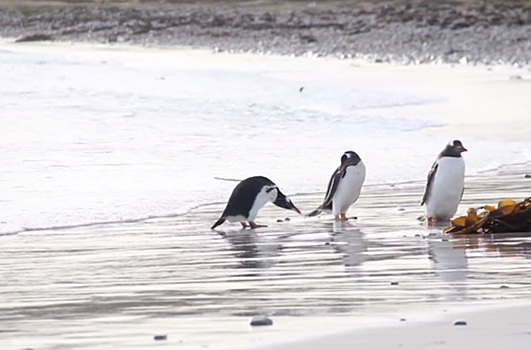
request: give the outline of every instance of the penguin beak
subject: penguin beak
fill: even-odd
[[[276,200],[272,203],[275,205],[281,208],[292,210],[300,214],[301,214],[300,210],[293,204],[291,200],[279,191]]]
[[[467,152],[468,151],[465,147],[461,146],[460,146],[458,150],[462,153],[463,152]]]

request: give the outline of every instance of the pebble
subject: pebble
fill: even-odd
[[[399,285],[399,282],[395,281],[394,281],[389,284],[393,285]]]
[[[523,177],[525,178],[529,178],[527,179],[531,178],[531,174],[527,174]]]
[[[406,320],[406,318],[401,318],[400,320],[401,322],[405,322]]]
[[[281,219],[277,219],[276,222],[279,223],[283,222],[285,221]]]
[[[509,289],[510,287],[506,285],[502,285],[498,288],[503,289]]]
[[[460,321],[455,321],[454,324],[454,326],[466,326],[467,324],[467,322],[465,321],[458,320]]]
[[[290,221],[290,219],[291,218],[287,217],[283,220],[288,221]]]
[[[253,317],[250,323],[251,326],[269,326],[273,324],[273,322],[269,317],[265,316],[256,316],[254,317]]]
[[[159,341],[163,340],[167,340],[167,335],[155,335],[154,338],[154,340]]]

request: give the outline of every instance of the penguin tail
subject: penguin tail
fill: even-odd
[[[218,226],[224,223],[227,220],[223,217],[222,217],[218,219],[211,228],[211,230],[215,229]]]
[[[316,216],[322,213],[322,209],[320,207],[318,208],[306,215],[307,217],[311,217]]]

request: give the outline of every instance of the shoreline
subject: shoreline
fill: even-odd
[[[217,2],[202,5],[185,2],[177,4],[119,4],[111,2],[105,4],[72,5],[68,2],[47,2],[43,5],[27,2],[17,4],[9,0],[2,0],[0,6],[0,36],[17,38],[23,41],[36,41],[45,40],[105,43],[128,43],[140,45],[187,46],[225,52],[268,53],[299,56],[322,56],[344,58],[357,58],[373,62],[395,62],[408,64],[429,63],[471,63],[528,65],[531,61],[531,4],[524,1],[509,5],[495,1],[485,3],[465,2],[449,3],[445,2],[419,1],[413,5],[404,1],[386,1],[375,3],[368,1],[351,1],[339,3],[289,1],[282,5],[275,1]]]
[[[406,348],[412,350],[421,350],[435,346],[439,349],[450,349],[455,350],[468,349],[474,346],[478,346],[484,349],[497,349],[508,348],[518,350],[527,349],[530,322],[528,316],[531,311],[531,302],[520,300],[507,302],[503,305],[478,305],[450,307],[428,317],[422,314],[408,314],[409,317],[395,320],[394,324],[382,323],[378,328],[371,325],[366,328],[354,328],[349,331],[331,331],[327,334],[318,336],[314,335],[302,340],[283,340],[267,346],[254,346],[255,350],[295,350],[299,349],[316,350],[330,347],[338,350],[355,348],[380,349],[393,349]],[[465,322],[465,325],[453,325],[457,321]]]
[[[218,215],[224,203],[201,208],[181,217],[158,219],[133,224],[75,228],[61,231],[31,232],[2,238],[7,253],[1,259],[17,259],[17,265],[0,264],[16,278],[35,259],[48,259],[40,266],[55,282],[35,282],[23,300],[16,294],[7,294],[2,310],[11,328],[5,332],[5,342],[15,347],[37,347],[34,328],[40,329],[39,338],[51,345],[75,349],[128,348],[148,348],[153,345],[153,334],[167,334],[167,345],[187,349],[213,348],[226,349],[240,348],[263,350],[342,348],[393,348],[398,347],[423,350],[437,344],[442,349],[464,350],[463,341],[472,341],[479,332],[485,342],[495,339],[505,345],[528,335],[529,321],[528,261],[531,251],[529,237],[474,235],[459,237],[441,236],[439,228],[428,229],[414,220],[421,209],[418,204],[422,184],[397,185],[392,199],[387,194],[390,188],[370,189],[352,210],[360,219],[347,225],[336,225],[327,217],[307,220],[292,216],[290,221],[276,222],[287,214],[269,205],[260,212],[260,223],[270,224],[268,229],[242,232],[235,226],[223,226],[227,236],[221,237],[207,228]],[[523,166],[474,180],[466,194],[461,210],[478,203],[505,197],[504,186],[510,186],[511,193],[526,194],[531,180],[522,177]],[[271,327],[250,328],[249,319],[258,313],[270,316],[274,323]],[[323,195],[300,196],[295,202],[303,208],[314,207]],[[53,298],[40,300],[38,308],[25,303],[43,290],[52,291]],[[117,283],[104,264],[120,265],[119,275],[125,278]],[[100,272],[79,277],[79,270],[88,264],[100,267]],[[65,266],[64,261],[82,241],[83,246],[76,255],[80,258]],[[105,283],[113,283],[113,294],[105,294]],[[467,321],[467,326],[453,327],[455,320]],[[25,243],[25,251],[15,249],[20,239]],[[56,335],[57,319],[61,320],[61,336]],[[68,295],[68,302],[58,302],[64,295]],[[519,334],[511,338],[505,335],[510,332]],[[82,337],[87,332],[98,337]],[[86,298],[95,294],[103,297]],[[66,279],[74,283],[60,283]]]

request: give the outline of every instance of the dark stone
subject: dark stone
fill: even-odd
[[[502,285],[498,288],[503,289],[509,289],[510,287],[506,285]]]
[[[401,318],[400,320],[401,322],[405,322],[406,320],[406,318]]]
[[[154,338],[155,341],[158,341],[167,340],[167,335],[155,335]]]
[[[254,317],[253,317],[250,323],[251,326],[269,326],[273,324],[273,322],[269,317],[265,316],[256,316]]]
[[[286,221],[290,221],[290,219],[291,218],[287,217],[283,220]]]
[[[399,285],[399,282],[395,281],[394,281],[389,284],[393,285]]]
[[[49,35],[40,33],[42,34],[32,34],[24,36],[15,40],[16,43],[25,42],[45,41],[52,41],[53,39],[53,37]]]
[[[308,43],[312,43],[317,42],[317,38],[313,35],[302,35],[301,34],[300,39]]]
[[[276,222],[279,223],[283,222],[285,221],[281,219],[277,219]]]
[[[524,178],[528,179],[531,178],[531,174],[528,174],[524,175]]]
[[[454,324],[454,326],[466,326],[467,324],[467,322],[466,321],[458,320],[460,321],[455,321]]]

